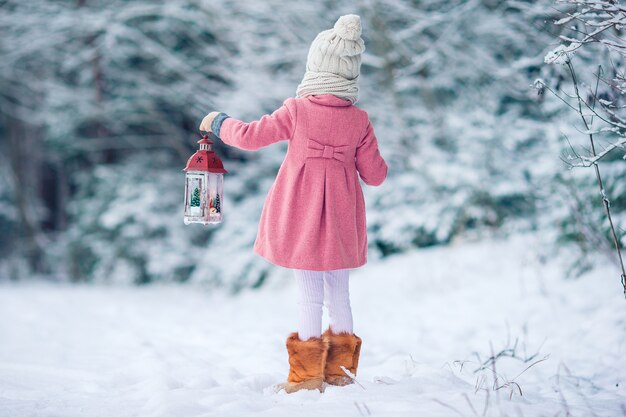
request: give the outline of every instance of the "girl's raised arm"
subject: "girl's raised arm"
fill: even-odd
[[[271,114],[263,116],[260,120],[246,123],[228,116],[224,113],[220,113],[215,117],[211,123],[211,130],[226,144],[245,150],[256,150],[282,140],[289,140],[292,138],[295,126],[296,116],[296,108],[293,97],[286,100],[282,106]]]

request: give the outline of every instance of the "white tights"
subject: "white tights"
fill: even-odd
[[[298,332],[299,340],[306,340],[312,337],[320,337],[322,332],[322,308],[325,300],[328,309],[331,329],[333,333],[353,333],[353,321],[349,296],[349,269],[326,271],[312,271],[294,269],[299,292],[300,314]]]

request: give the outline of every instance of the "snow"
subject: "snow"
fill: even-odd
[[[221,292],[206,293],[200,286],[153,285],[148,287],[24,284],[0,285],[0,417],[27,416],[143,416],[383,416],[520,415],[618,416],[626,407],[626,311],[615,267],[599,267],[578,279],[565,279],[561,261],[571,255],[565,251],[559,256],[547,252],[541,236],[531,235],[501,240],[469,242],[392,256],[352,272],[351,289],[356,333],[364,339],[357,384],[346,387],[328,387],[325,392],[276,393],[272,386],[285,380],[288,368],[284,341],[296,324],[295,283],[289,278],[271,281],[259,291],[248,290],[234,297]],[[494,392],[493,367],[473,373],[491,355],[514,348],[514,358],[505,355],[496,359],[497,385],[505,385]]]
[[[564,65],[568,62],[569,58],[569,54],[573,53],[580,45],[578,44],[574,44],[567,46],[561,44],[552,50],[547,53],[544,58],[544,62],[547,64],[557,64]]]

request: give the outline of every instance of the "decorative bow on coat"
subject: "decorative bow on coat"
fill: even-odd
[[[348,145],[339,146],[335,146],[327,145],[320,143],[315,140],[309,138],[308,143],[307,157],[319,157],[331,159],[335,159],[343,163],[345,159],[345,153],[349,147]]]

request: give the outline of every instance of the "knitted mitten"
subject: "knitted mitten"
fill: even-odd
[[[311,338],[305,341],[300,340],[297,333],[293,332],[288,338],[286,342],[287,352],[288,350],[290,368],[287,382],[279,385],[279,389],[284,389],[288,393],[296,392],[302,389],[307,389],[311,390],[316,389],[323,393],[324,387],[324,372],[328,348],[328,343],[321,338]]]
[[[344,386],[353,383],[352,378],[347,375],[340,366],[344,367],[354,375],[356,375],[357,371],[362,340],[357,335],[345,333],[333,334],[329,328],[322,337],[329,345],[325,368],[324,377],[325,382],[332,385]]]

